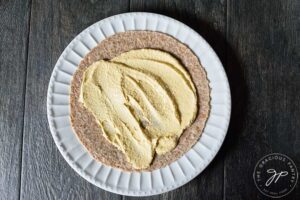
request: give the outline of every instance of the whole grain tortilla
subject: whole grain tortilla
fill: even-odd
[[[151,171],[165,166],[173,162],[178,159],[192,147],[198,140],[202,132],[209,114],[210,108],[210,93],[209,82],[204,69],[201,65],[198,59],[188,47],[169,35],[157,32],[147,31],[131,31],[127,32],[119,33],[109,37],[101,42],[93,49],[88,53],[80,63],[77,70],[74,75],[71,85],[70,99],[71,123],[74,130],[78,138],[92,156],[96,160],[106,165],[128,171],[136,171],[126,159],[123,153],[105,139],[102,132],[93,115],[84,108],[83,104],[78,101],[80,93],[80,89],[81,83],[85,69],[94,62],[103,59],[111,59],[124,52],[135,49],[149,48],[161,50],[169,53],[181,61],[183,65],[189,73],[196,87],[198,99],[198,113],[194,122],[182,134],[175,149],[163,155],[155,155],[153,162],[145,171]]]

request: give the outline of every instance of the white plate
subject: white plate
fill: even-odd
[[[163,193],[178,188],[191,180],[204,170],[206,166],[210,163],[217,153],[225,137],[227,131],[230,118],[231,108],[231,102],[230,91],[228,81],[222,65],[219,59],[213,50],[209,45],[200,35],[190,28],[182,23],[168,17],[156,14],[148,13],[126,13],[104,19],[90,26],[73,39],[64,51],[58,60],[55,66],[49,83],[47,101],[47,112],[50,129],[56,145],[63,156],[72,168],[86,180],[103,189],[112,192],[124,195],[137,196],[145,196]],[[196,54],[207,73],[211,89],[211,111],[203,133],[197,143],[186,154],[176,161],[164,168],[150,172],[132,173],[126,172],[103,165],[92,158],[78,140],[73,131],[70,122],[69,113],[69,91],[71,79],[81,59],[94,47],[101,41],[107,37],[119,32],[129,31],[127,30],[147,30],[163,32],[172,36],[188,46]]]

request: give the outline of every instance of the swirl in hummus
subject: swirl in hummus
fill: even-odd
[[[143,169],[149,167],[156,153],[160,155],[168,152],[175,148],[179,138],[183,132],[194,120],[197,112],[197,99],[195,87],[189,75],[178,60],[168,53],[162,51],[150,49],[141,49],[139,50],[132,50],[116,57],[109,61],[100,60],[89,66],[84,73],[83,79],[81,87],[80,100],[87,109],[93,114],[100,126],[106,139],[124,153],[127,159],[135,169]]]

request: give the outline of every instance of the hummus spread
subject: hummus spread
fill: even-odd
[[[159,155],[169,152],[176,147],[178,140],[184,129],[192,123],[195,118],[197,111],[197,100],[196,91],[190,77],[178,60],[171,55],[162,51],[150,49],[142,49],[138,50],[132,50],[116,57],[109,61],[101,60],[94,63],[88,67],[84,73],[79,101],[93,114],[100,126],[106,139],[124,153],[127,159],[135,169],[143,169],[149,167],[154,157],[155,153]]]

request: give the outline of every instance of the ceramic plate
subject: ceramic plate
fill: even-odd
[[[85,179],[95,185],[105,190],[123,195],[138,196],[144,196],[153,195],[166,192],[172,190],[181,186],[188,182],[201,173],[205,168],[213,159],[219,150],[227,132],[231,110],[231,99],[228,81],[222,65],[216,54],[206,41],[197,33],[187,26],[180,22],[168,17],[151,13],[125,13],[104,19],[92,25],[76,36],[66,48],[58,60],[55,66],[49,83],[47,99],[47,112],[50,129],[55,142],[61,154],[73,169]],[[203,133],[197,143],[185,154],[179,159],[166,167],[150,172],[125,172],[102,164],[94,160],[79,141],[72,129],[70,122],[69,95],[70,85],[72,77],[78,65],[83,57],[100,42],[106,38],[116,33],[130,30],[146,30],[162,32],[172,36],[188,46],[197,56],[205,69],[210,82],[211,92],[211,111]]]

